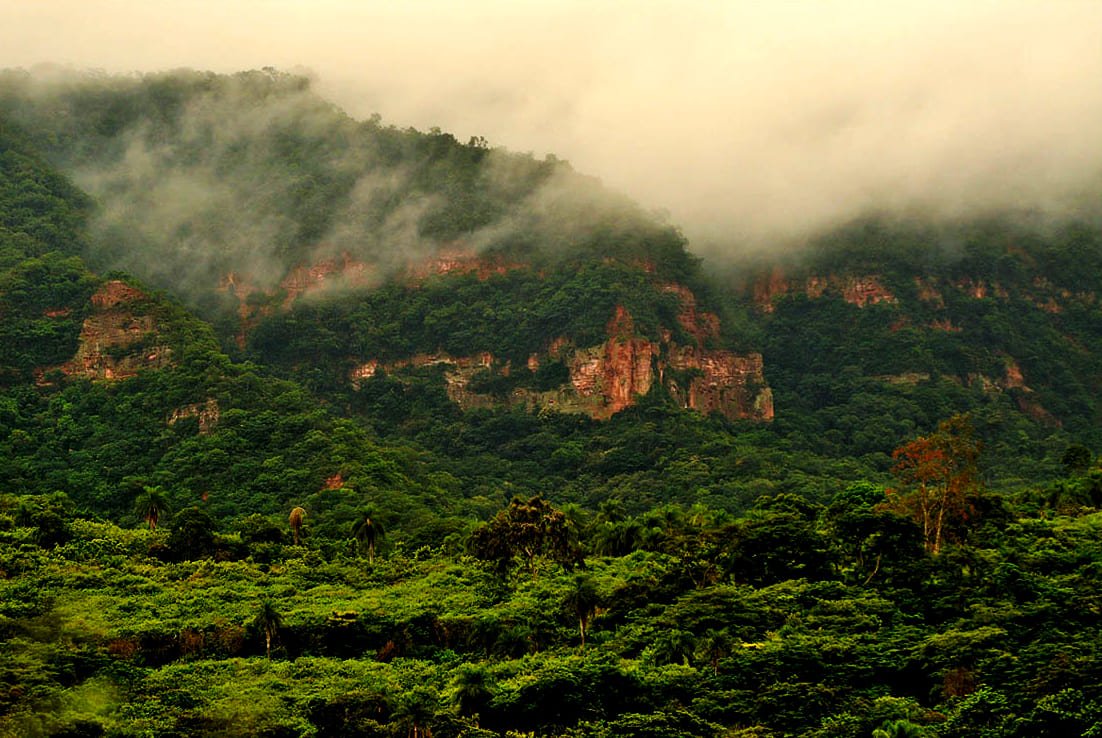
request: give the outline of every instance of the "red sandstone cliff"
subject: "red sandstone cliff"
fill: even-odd
[[[171,363],[171,350],[160,342],[156,318],[147,312],[148,295],[120,281],[109,281],[91,296],[92,310],[83,323],[76,355],[59,369],[67,375],[106,380],[115,380],[133,376],[143,369],[163,367]]]
[[[718,337],[719,323],[715,315],[698,312],[692,292],[675,284],[662,288],[677,293],[683,302],[679,322],[691,340],[688,345],[677,345],[668,329],[658,342],[637,334],[632,316],[623,306],[617,306],[606,327],[607,339],[599,345],[579,347],[564,337],[552,340],[545,351],[528,357],[525,368],[534,372],[546,361],[562,361],[568,369],[568,380],[560,387],[546,392],[518,386],[508,398],[493,397],[471,390],[473,377],[488,370],[507,375],[511,369],[507,363],[501,364],[488,352],[468,357],[454,357],[443,354],[421,355],[385,364],[371,359],[354,368],[351,379],[355,384],[373,375],[379,368],[389,372],[412,366],[444,365],[448,396],[464,408],[481,407],[502,403],[586,414],[602,420],[633,405],[657,385],[663,386],[681,406],[704,413],[718,412],[732,419],[773,420],[773,396],[765,381],[761,354],[737,355],[730,351],[705,348],[705,339]]]
[[[833,274],[824,276],[814,275],[800,281],[787,278],[779,268],[774,268],[770,273],[754,281],[750,288],[754,303],[764,312],[772,312],[776,300],[788,294],[802,293],[813,299],[821,297],[826,294],[838,294],[848,303],[861,307],[882,302],[896,302],[897,298],[888,288],[884,286],[879,275],[856,275],[842,276]]]

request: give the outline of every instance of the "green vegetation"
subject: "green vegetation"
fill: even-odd
[[[193,509],[180,510],[169,532],[71,518],[61,499],[5,498],[0,536],[3,650],[0,665],[6,732],[30,734],[93,729],[111,734],[407,735],[414,719],[436,736],[485,734],[715,736],[725,734],[866,736],[906,720],[919,735],[1062,735],[1087,733],[1101,718],[1098,688],[1100,513],[1080,508],[1062,514],[1032,497],[1013,502],[983,493],[970,499],[973,510],[935,557],[923,549],[920,525],[884,506],[882,489],[857,484],[822,508],[788,495],[763,499],[741,518],[704,508],[669,507],[634,518],[604,512],[578,519],[547,507],[552,520],[562,520],[582,558],[562,567],[545,527],[524,528],[535,517],[502,510],[519,530],[500,539],[522,565],[503,570],[478,533],[470,540],[485,562],[453,549],[390,549],[371,564],[313,535],[304,547],[211,530],[211,517]],[[638,529],[620,555],[596,555],[616,525]]]
[[[451,138],[353,121],[314,95],[305,80],[267,70],[226,77],[192,72],[40,83],[18,72],[0,75],[0,735],[518,736],[1067,736],[1102,732],[1101,448],[1102,236],[1084,221],[1048,223],[1008,217],[933,225],[866,219],[820,237],[795,256],[741,264],[730,279],[709,281],[677,231],[550,157],[543,162]],[[441,366],[401,366],[350,382],[350,368],[368,359],[399,363],[415,354],[495,355],[470,387],[500,399],[520,388],[549,392],[572,380],[567,362],[545,354],[559,336],[582,348],[604,342],[617,307],[631,313],[634,336],[695,346],[672,283],[687,287],[722,326],[705,348],[761,352],[778,413],[769,424],[682,411],[660,385],[606,422],[553,410],[492,407],[463,411],[447,398]],[[346,257],[364,265],[362,284],[339,275],[334,288],[285,305],[289,269]],[[441,249],[470,249],[496,268],[421,275],[408,268]],[[766,307],[754,291],[777,267],[788,285]],[[845,280],[863,280],[891,298],[855,305]],[[679,386],[706,376],[704,368],[669,369]],[[238,274],[244,300],[222,280]]]

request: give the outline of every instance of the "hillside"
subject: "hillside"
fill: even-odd
[[[353,120],[312,92],[306,79],[269,70],[225,76],[190,71],[128,77],[0,75],[0,734],[501,737],[1030,736],[1092,734],[1102,727],[1099,599],[1102,418],[1102,232],[1088,216],[1053,219],[1013,213],[954,219],[867,217],[777,251],[702,263],[677,228],[552,157],[541,160],[450,137]]]
[[[821,238],[796,258],[746,264],[731,285],[736,299],[751,305],[766,338],[762,350],[779,406],[791,410],[781,418],[811,448],[861,454],[891,447],[891,437],[875,438],[878,431],[897,436],[921,425],[925,402],[941,402],[940,415],[969,410],[976,421],[992,426],[988,451],[1010,456],[1041,452],[1021,443],[1023,435],[1037,440],[1070,434],[1088,445],[1097,445],[1102,410],[1097,401],[1102,371],[1096,348],[1102,340],[1102,315],[1097,306],[1102,283],[1102,230],[1087,220],[1056,221],[1005,213],[997,217],[940,223],[868,219]]]

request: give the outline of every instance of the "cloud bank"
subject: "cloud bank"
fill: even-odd
[[[396,2],[253,0],[232,2],[161,0],[155,3],[0,0],[0,66],[29,66],[46,62],[118,72],[186,67],[228,71],[266,66],[312,70],[318,89],[358,118],[377,112],[390,124],[450,130],[462,141],[475,134],[515,150],[556,154],[650,207],[668,210],[699,250],[716,251],[789,239],[872,208],[961,214],[984,208],[1076,209],[1102,170],[1102,3],[950,2],[717,3],[505,2],[499,0]]]

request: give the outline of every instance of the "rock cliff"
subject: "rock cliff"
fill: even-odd
[[[780,268],[774,268],[770,273],[755,281],[752,286],[753,301],[761,311],[770,312],[774,311],[774,302],[785,295],[802,293],[811,298],[818,298],[828,294],[838,294],[848,303],[861,307],[882,302],[897,302],[897,297],[883,284],[880,275],[813,275],[801,280],[787,278]]]
[[[168,366],[171,362],[171,351],[159,338],[157,320],[149,310],[149,298],[143,292],[120,281],[109,281],[91,296],[92,310],[83,322],[77,354],[58,369],[69,376],[103,380],[116,380],[134,376],[140,370]]]
[[[717,412],[729,418],[769,421],[773,418],[772,393],[765,381],[761,354],[738,355],[730,351],[706,347],[719,333],[718,317],[698,311],[691,291],[679,285],[666,285],[662,289],[679,295],[682,308],[677,320],[690,340],[682,346],[673,339],[673,331],[663,329],[660,341],[638,335],[632,315],[622,306],[617,306],[606,327],[607,339],[599,345],[577,346],[565,336],[550,341],[545,351],[530,356],[521,371],[531,374],[550,362],[563,364],[567,379],[555,388],[540,390],[520,380],[505,394],[479,391],[479,379],[491,375],[522,379],[509,363],[500,361],[490,353],[458,357],[442,354],[420,355],[389,363],[370,360],[359,363],[350,376],[355,385],[381,370],[390,373],[409,367],[443,365],[449,398],[464,408],[483,407],[502,404],[585,414],[603,420],[633,405],[657,387],[663,387],[680,406],[704,413]]]

